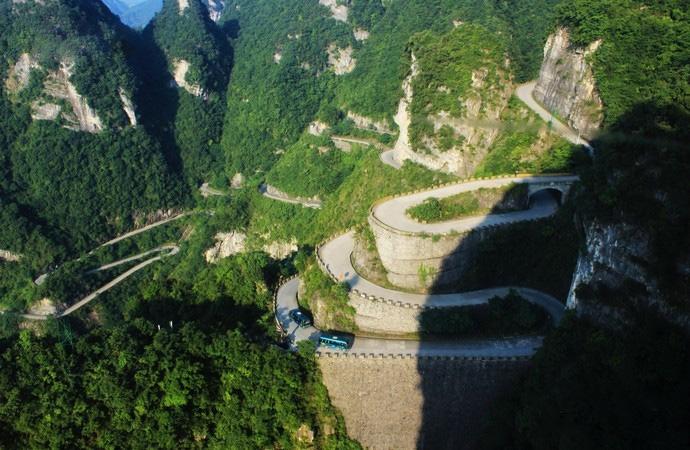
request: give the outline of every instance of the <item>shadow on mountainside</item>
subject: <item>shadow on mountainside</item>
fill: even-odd
[[[450,275],[440,277],[430,288],[430,292],[459,292],[512,285],[543,290],[565,301],[576,258],[577,248],[571,208],[566,206],[554,216],[532,222],[524,222],[476,230],[470,233],[458,246],[453,255],[442,262],[439,272]],[[488,420],[491,405],[514,384],[531,362],[526,358],[420,358],[416,361],[423,401],[421,424],[416,446],[420,449],[473,449]],[[517,300],[502,300],[466,309],[434,310],[424,309],[420,316],[420,327],[430,327],[429,320],[445,322],[445,326],[436,327],[435,332],[446,331],[446,339],[474,340],[500,339],[503,330],[505,336],[513,336],[541,334],[549,327],[550,319],[544,310],[535,305]],[[544,188],[524,200],[531,206],[562,204],[561,192]],[[429,341],[422,332],[421,354],[425,354],[425,347],[432,348],[438,336]],[[502,205],[510,192],[506,192],[492,212],[502,212]],[[569,225],[570,229],[558,231],[557,226]],[[566,247],[565,253],[560,253],[561,245]],[[546,270],[545,276],[535,273]],[[547,280],[548,276],[560,278]]]

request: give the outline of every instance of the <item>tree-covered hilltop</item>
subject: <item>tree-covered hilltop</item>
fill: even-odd
[[[605,123],[611,127],[640,103],[648,102],[658,106],[674,106],[690,112],[690,69],[688,65],[690,50],[687,44],[690,31],[690,14],[687,3],[682,0],[577,0],[563,3],[557,9],[557,21],[570,30],[572,43],[576,46],[584,46],[601,39],[601,46],[592,57],[593,69],[598,89],[605,106]]]
[[[126,45],[122,35],[127,31],[102,3],[77,0],[53,0],[39,1],[29,0],[25,2],[3,1],[0,5],[2,16],[10,19],[2,31],[5,50],[3,54],[3,74],[8,65],[14,65],[23,53],[27,54],[46,71],[56,71],[61,65],[71,67],[71,82],[103,122],[104,127],[123,127],[130,123],[122,105],[121,92],[131,96],[135,88],[135,81],[127,62]]]
[[[191,0],[184,11],[180,11],[179,1],[165,1],[162,9],[144,32],[143,37],[149,47],[144,59],[160,51],[161,57],[153,67],[150,61],[144,64],[154,73],[162,70],[161,63],[167,67],[167,71],[146,83],[152,92],[147,94],[153,104],[164,102],[169,110],[161,110],[155,106],[147,108],[152,120],[158,124],[159,135],[177,149],[175,156],[180,159],[181,170],[189,183],[195,188],[203,182],[218,179],[223,173],[224,159],[220,145],[226,101],[225,94],[232,65],[233,56],[226,32],[209,19],[206,7],[198,0]],[[170,84],[178,84],[179,90],[169,89]]]
[[[161,10],[156,16],[152,25],[154,39],[163,51],[167,58],[170,72],[174,74],[176,62],[185,61],[190,64],[185,76],[186,82],[190,85],[198,85],[204,93],[221,93],[225,92],[232,63],[232,53],[227,38],[223,33],[208,17],[207,7],[199,0],[192,0],[185,2],[187,6],[181,11],[181,3],[176,0],[165,0]]]
[[[569,28],[574,45],[585,46],[601,38],[601,46],[592,56],[593,69],[604,106],[605,124],[600,136],[593,142],[595,157],[591,166],[582,172],[582,185],[575,201],[577,216],[582,224],[580,262],[586,263],[596,248],[596,240],[605,238],[600,249],[610,254],[596,261],[592,275],[582,274],[573,287],[580,317],[571,317],[548,337],[534,359],[534,365],[512,394],[497,406],[481,448],[491,449],[612,448],[649,448],[682,449],[690,445],[686,424],[690,418],[690,408],[686,399],[690,395],[687,316],[690,309],[690,233],[690,186],[688,179],[690,172],[690,96],[688,70],[690,23],[686,2],[619,0],[599,1],[581,0],[562,3],[558,10],[559,24]]]
[[[349,111],[393,125],[392,119],[402,94],[401,85],[409,70],[409,42],[415,34],[426,31],[439,35],[448,33],[463,22],[482,25],[493,39],[500,39],[509,59],[515,59],[516,78],[521,81],[535,77],[542,57],[543,46],[551,27],[554,2],[546,0],[537,3],[527,0],[511,2],[511,8],[499,0],[473,1],[437,0],[429,1],[383,2],[376,0],[354,0],[341,3],[348,8],[347,22],[332,18],[330,10],[316,2],[287,3],[274,0],[249,1],[237,0],[227,3],[222,20],[223,26],[238,33],[232,44],[236,51],[236,61],[228,93],[228,109],[223,137],[223,149],[229,161],[228,173],[266,170],[277,160],[276,151],[291,146],[312,119],[318,118],[334,126]],[[352,49],[353,62],[346,73],[335,75],[329,64],[329,49]],[[531,12],[530,18],[519,20],[510,14],[516,12],[510,8]]]
[[[43,270],[67,256],[89,249],[113,235],[131,227],[133,216],[181,205],[185,198],[179,182],[172,177],[159,142],[143,127],[135,125],[139,116],[136,103],[139,96],[139,83],[130,63],[136,38],[100,3],[71,0],[49,0],[44,2],[19,2],[3,1],[0,25],[0,45],[4,57],[0,62],[0,160],[3,166],[0,172],[0,191],[5,209],[2,220],[7,224],[0,231],[0,248],[22,254],[27,265],[35,271]],[[40,109],[45,106],[58,108],[55,117],[43,116]],[[101,123],[85,132],[79,126],[92,122]]]
[[[350,26],[331,19],[328,10],[316,2],[283,2],[272,0],[236,0],[227,2],[224,17],[225,27],[235,29],[238,34],[233,43],[236,61],[229,86],[227,110],[222,144],[229,163],[227,169],[230,176],[237,171],[251,174],[257,169],[267,170],[277,159],[275,151],[294,143],[310,121],[316,116],[322,103],[327,103],[333,95],[335,76],[328,68],[327,48],[334,42],[340,49],[355,44]]]

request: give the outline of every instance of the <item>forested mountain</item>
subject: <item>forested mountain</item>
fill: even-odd
[[[314,263],[313,250],[334,233],[354,228],[359,252],[373,252],[372,266],[381,263],[367,223],[371,206],[378,199],[466,178],[523,173],[574,172],[581,177],[556,217],[507,229],[480,250],[479,262],[459,285],[469,290],[516,284],[562,294],[574,311],[548,337],[515,390],[496,406],[482,448],[687,448],[690,306],[690,133],[690,14],[686,0],[141,0],[0,0],[0,311],[0,446],[4,448],[356,448],[321,382],[312,346],[288,353],[278,346],[272,294],[283,277],[299,274],[311,284],[304,291],[349,308],[345,286],[331,282]],[[29,323],[18,315],[47,305],[59,311],[144,261],[151,263],[68,318]],[[184,212],[177,220],[99,249],[103,241]],[[175,249],[149,262],[142,255]]]
[[[166,91],[162,95],[173,96],[170,100],[175,109],[173,127],[175,144],[178,149],[185,174],[192,184],[198,185],[223,172],[224,159],[220,149],[220,139],[225,107],[225,93],[232,64],[232,51],[225,31],[215,25],[208,16],[207,7],[199,0],[190,0],[184,9],[177,0],[164,1],[163,8],[146,30],[145,37],[152,40],[163,53],[172,84],[179,88],[175,91]]]
[[[63,0],[36,3],[3,2],[3,18],[7,21],[2,30],[4,49],[2,106],[7,120],[3,121],[3,158],[6,162],[2,185],[6,197],[22,204],[19,209],[46,223],[69,249],[85,249],[116,229],[126,227],[132,214],[137,211],[144,212],[171,205],[179,196],[156,141],[143,129],[137,126],[137,83],[129,64],[127,32],[102,4]]]

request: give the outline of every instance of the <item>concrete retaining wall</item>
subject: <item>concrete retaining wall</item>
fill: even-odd
[[[457,281],[470,266],[476,254],[479,243],[491,237],[498,227],[484,227],[461,233],[438,235],[427,235],[401,232],[385,225],[371,214],[368,221],[375,237],[380,258],[388,274],[388,280],[393,284],[404,288],[417,289],[447,284]]]

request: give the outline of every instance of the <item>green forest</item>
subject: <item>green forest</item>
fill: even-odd
[[[493,406],[480,449],[688,448],[689,388],[688,330],[661,318],[666,311],[645,306],[651,291],[679,317],[690,312],[690,233],[690,10],[685,0],[338,0],[348,8],[348,21],[335,20],[319,1],[227,0],[222,16],[214,23],[203,0],[191,0],[183,12],[177,0],[164,0],[162,9],[142,31],[129,29],[99,0],[0,0],[0,251],[0,302],[0,448],[362,448],[348,436],[343,417],[331,402],[311,343],[289,352],[275,326],[273,296],[282,278],[299,274],[303,281],[301,305],[336,330],[358,331],[346,284],[335,284],[317,265],[313,250],[337,232],[365,228],[372,204],[385,197],[452,182],[459,178],[408,161],[398,170],[382,162],[379,153],[392,147],[399,131],[393,121],[414,54],[422,71],[413,83],[411,142],[418,149],[430,137],[442,152],[462,143],[452,126],[435,129],[428,116],[444,111],[461,119],[467,95],[487,96],[507,86],[496,137],[470,176],[559,172],[576,172],[582,179],[555,216],[497,229],[479,246],[472,267],[443,293],[522,285],[566,300],[591,225],[624,228],[642,239],[649,257],[639,263],[654,284],[606,284],[615,274],[598,265],[599,277],[576,288],[582,310],[597,314],[568,314],[559,326],[551,328],[543,311],[516,295],[475,308],[425,311],[419,339],[547,334],[526,372]],[[538,78],[546,38],[560,26],[568,30],[573,52],[600,40],[598,51],[588,57],[604,107],[602,129],[592,140],[594,158],[563,139],[511,92],[518,84]],[[30,322],[19,316],[44,300],[61,309],[144,261],[140,258],[96,273],[100,266],[173,244],[180,252],[161,258],[68,317]],[[467,195],[424,203],[409,211],[417,219],[433,222],[489,210],[478,197]],[[207,253],[230,230],[247,236],[244,250],[210,264]],[[275,201],[261,195],[259,187],[267,183],[295,197],[319,197],[320,210]],[[353,71],[336,76],[327,49],[352,47]],[[180,212],[183,218],[103,248],[101,243]],[[69,116],[77,104],[100,121],[98,129],[81,130]],[[300,250],[285,258],[268,255],[267,244],[296,244]],[[478,68],[487,70],[483,92],[472,92],[473,74]],[[337,146],[333,136],[355,137],[370,145]],[[184,87],[173,75],[180,60],[189,64]],[[360,116],[385,123],[384,131],[354,122]],[[306,131],[316,119],[328,126],[318,137]],[[46,105],[59,108],[53,119],[40,118]],[[54,87],[58,73],[71,98]],[[198,190],[203,182],[214,188],[206,197]],[[355,37],[355,30],[367,30],[368,38]]]

